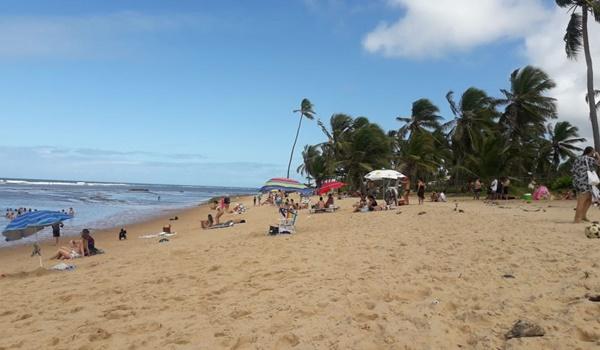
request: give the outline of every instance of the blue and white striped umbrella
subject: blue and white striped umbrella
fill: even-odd
[[[56,211],[41,210],[39,211],[28,212],[17,217],[8,224],[1,234],[6,237],[6,241],[12,241],[21,239],[31,235],[43,229],[43,228],[65,220],[71,219],[73,217],[64,213]]]

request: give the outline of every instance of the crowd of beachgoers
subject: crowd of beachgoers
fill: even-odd
[[[39,210],[38,209],[31,208],[21,207],[19,208],[7,208],[4,215],[7,220],[11,221],[20,216],[26,213],[32,212],[36,212]],[[74,216],[75,216],[75,211],[72,207],[68,209],[61,209],[60,212],[67,215]]]

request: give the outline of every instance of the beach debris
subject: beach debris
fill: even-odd
[[[455,206],[454,211],[457,211],[458,209],[458,203],[455,203]]]
[[[70,271],[75,269],[75,266],[70,264],[67,264],[63,262],[58,264],[57,264],[50,268],[53,270],[62,271]]]
[[[176,216],[168,219],[171,221],[174,221],[179,219],[178,216]]]
[[[423,215],[427,213],[424,211],[419,212],[417,215]]]
[[[526,212],[537,212],[541,211],[541,208],[538,208],[534,210],[526,209],[527,208],[522,208],[520,209]]]
[[[171,241],[167,238],[162,238],[157,242],[162,243],[163,243]]]
[[[586,237],[591,239],[594,238],[600,238],[600,224],[596,221],[595,221],[591,223],[593,224],[588,225],[585,229],[585,233]]]
[[[545,335],[544,329],[540,326],[530,321],[524,320],[518,320],[513,326],[511,330],[505,334],[506,339],[518,338],[525,337],[536,337]]]
[[[396,214],[398,215],[402,214],[402,211],[397,211]]]
[[[501,276],[504,278],[509,278],[514,279],[515,277],[514,275],[510,274],[505,274]]]
[[[600,302],[600,294],[590,295],[592,294],[586,294],[586,298],[590,301],[595,302]]]
[[[438,299],[434,298],[431,303],[432,305],[436,305],[440,303],[440,301]]]
[[[41,256],[41,249],[37,242],[36,241],[33,245],[33,250],[31,254],[31,257],[36,256]]]
[[[460,213],[464,213],[466,212],[462,209],[459,209],[458,212]]]

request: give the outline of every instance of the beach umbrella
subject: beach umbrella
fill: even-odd
[[[2,232],[2,234],[5,238],[6,241],[14,241],[36,234],[36,242],[32,256],[37,255],[40,257],[40,266],[42,266],[41,251],[37,243],[37,233],[45,227],[67,220],[73,217],[61,212],[55,211],[42,210],[40,211],[27,212],[17,217],[8,224]]]
[[[406,177],[406,176],[399,172],[394,170],[388,170],[382,169],[384,170],[376,170],[372,171],[366,175],[365,176],[366,180],[377,181],[387,179],[394,180]]]
[[[260,192],[268,192],[273,190],[287,192],[296,192],[305,193],[312,192],[312,189],[306,187],[306,186],[295,180],[287,178],[272,178],[267,181],[263,187],[261,187]]]
[[[323,182],[321,187],[317,190],[317,195],[321,195],[328,192],[332,190],[338,189],[347,185],[345,183],[335,180],[327,180]]]

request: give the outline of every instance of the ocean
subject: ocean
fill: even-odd
[[[195,206],[215,196],[241,194],[254,194],[258,190],[249,188],[198,186],[115,183],[76,181],[64,181],[29,179],[0,179],[0,228],[4,228],[9,223],[5,217],[6,209],[23,207],[41,210],[67,210],[72,207],[76,213],[73,219],[65,221],[62,231],[65,235],[77,235],[83,228],[100,229],[121,226],[156,216]],[[35,236],[14,242],[6,242],[1,235],[0,247],[17,244],[30,243],[34,240]],[[38,234],[40,239],[52,237],[50,228],[46,228]]]

